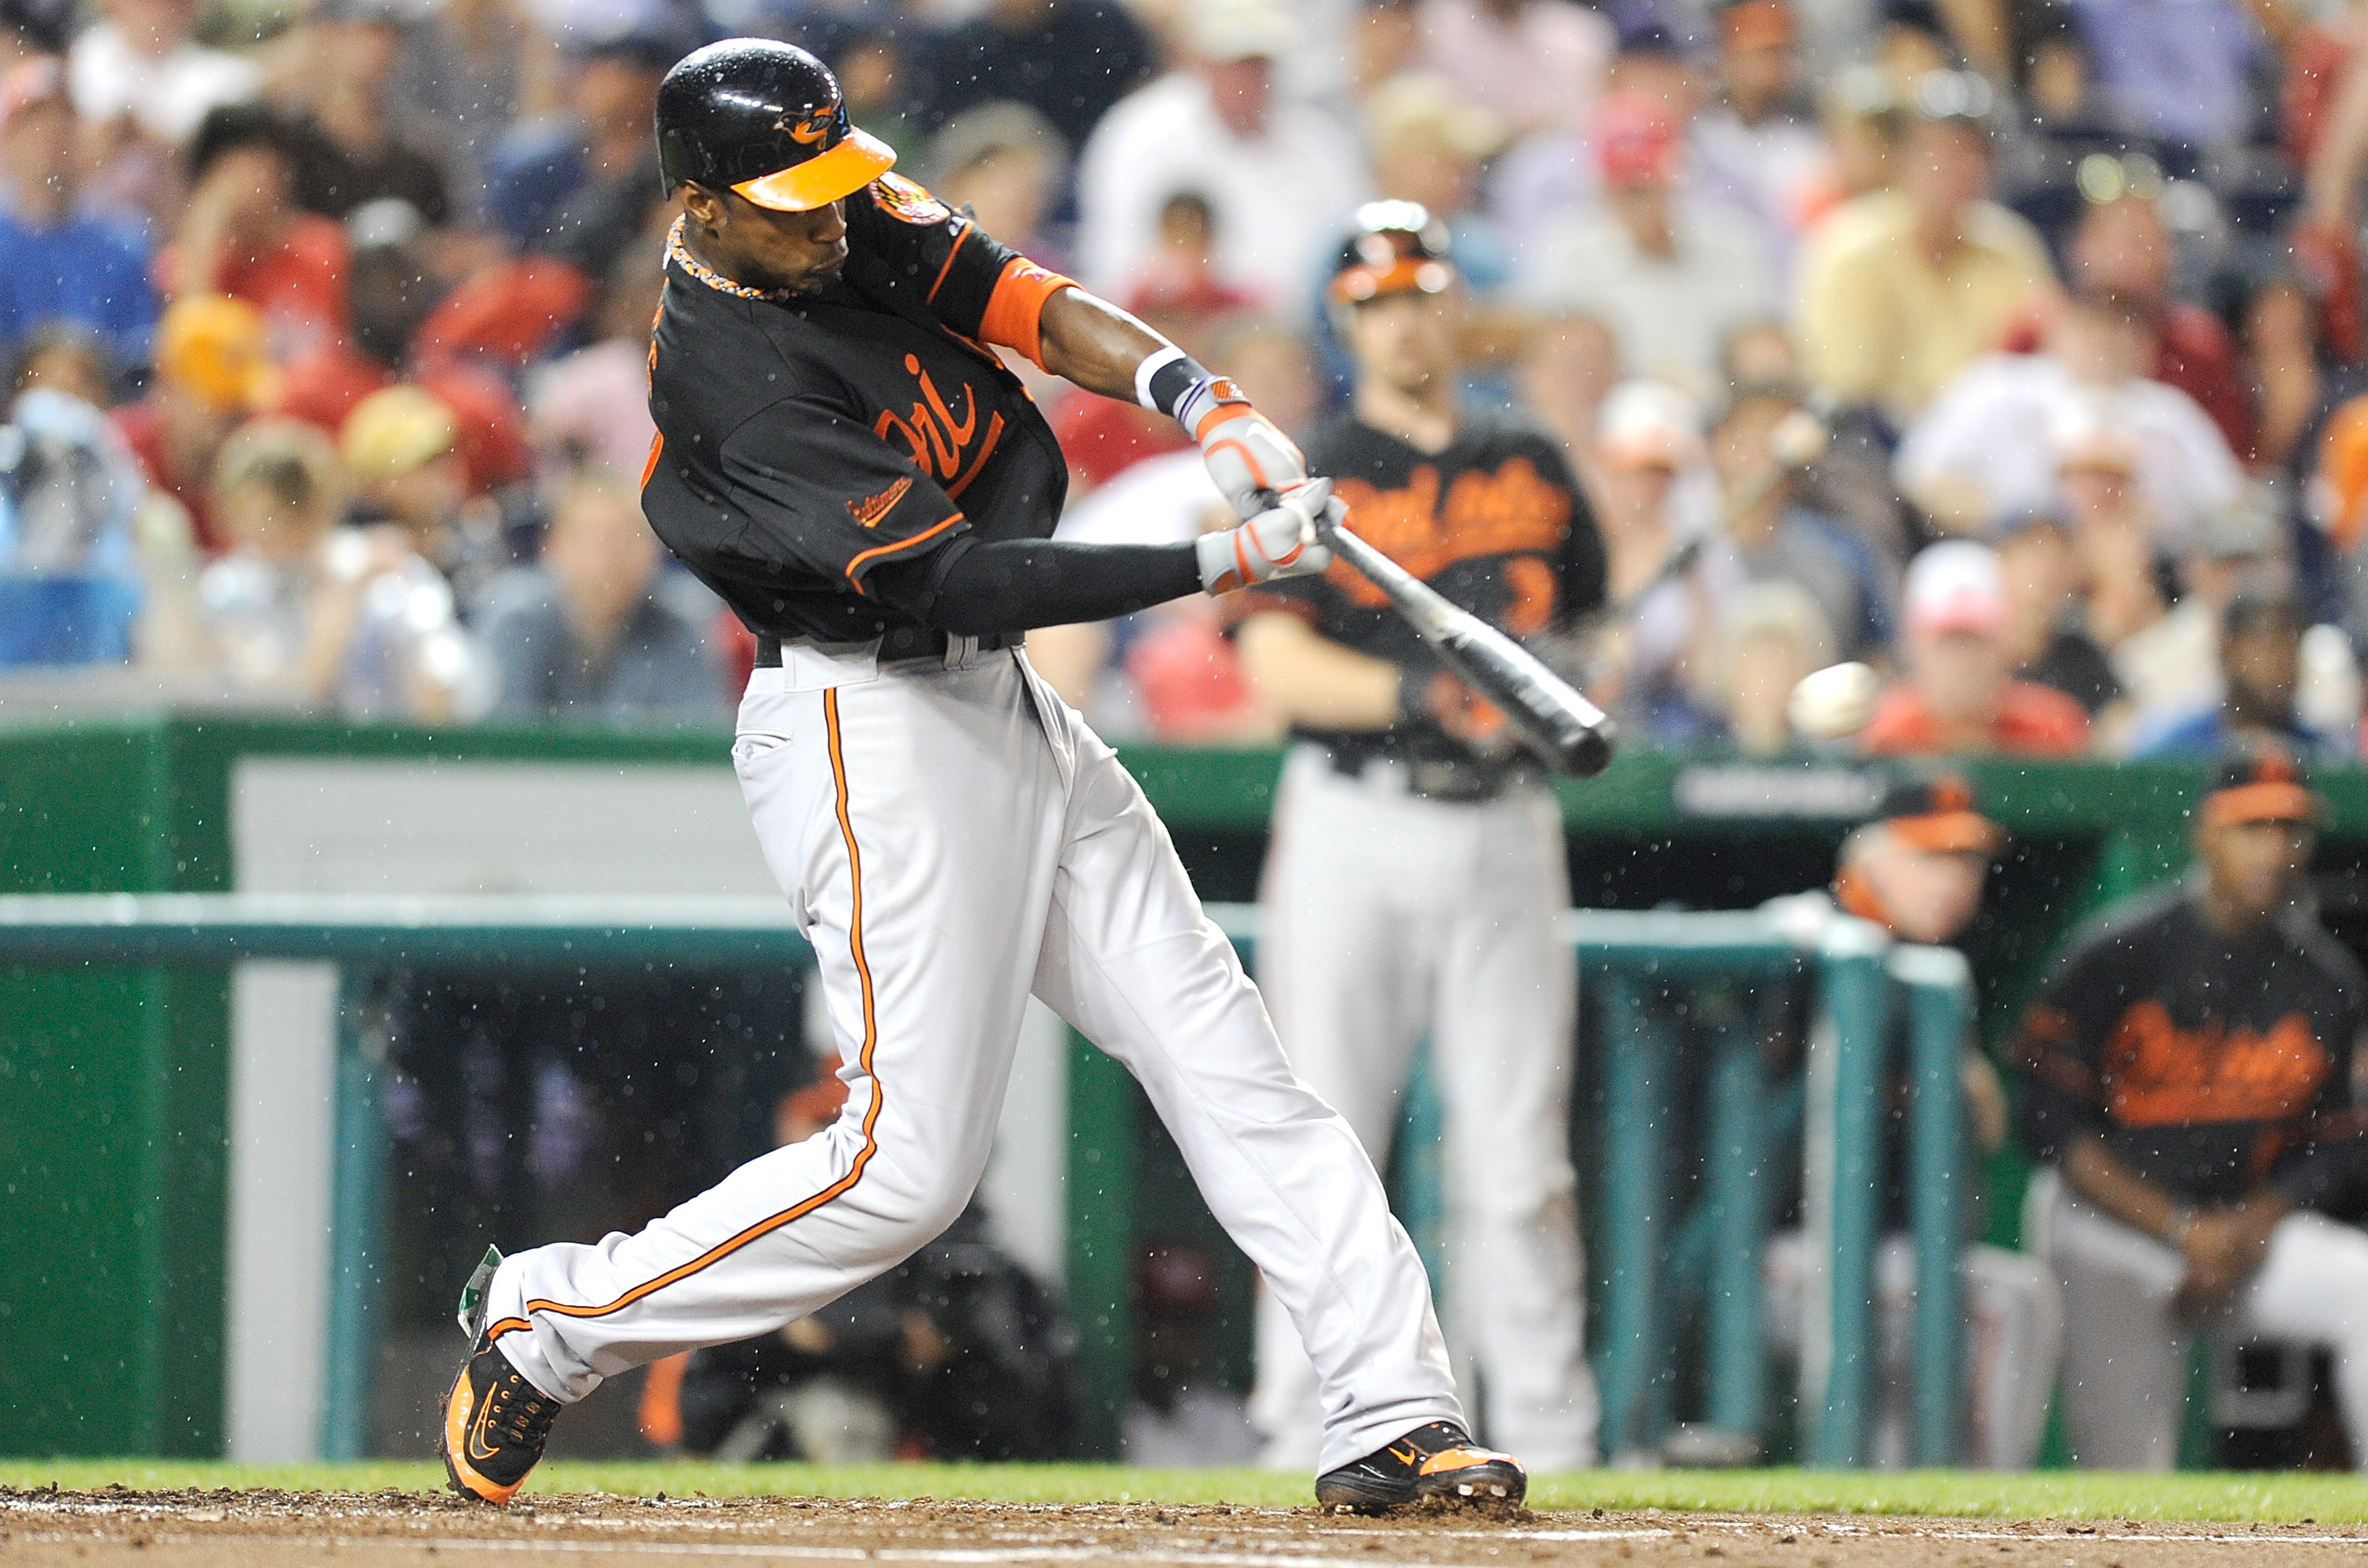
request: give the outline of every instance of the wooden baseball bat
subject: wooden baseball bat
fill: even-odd
[[[1600,773],[1611,758],[1617,730],[1609,717],[1507,635],[1450,601],[1371,545],[1319,512],[1313,522],[1324,543],[1381,591],[1458,676],[1504,711],[1518,734],[1548,764],[1582,778]]]

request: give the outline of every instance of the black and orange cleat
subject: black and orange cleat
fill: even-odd
[[[538,1460],[563,1403],[542,1393],[511,1365],[491,1339],[481,1335],[448,1397],[438,1444],[451,1491],[492,1504],[507,1504],[517,1493]]]
[[[1479,1448],[1458,1424],[1434,1421],[1416,1428],[1366,1458],[1321,1474],[1315,1484],[1319,1506],[1337,1511],[1379,1513],[1419,1503],[1510,1510],[1520,1506],[1526,1492],[1526,1471],[1511,1455]]]

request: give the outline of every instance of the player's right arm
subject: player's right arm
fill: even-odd
[[[923,311],[962,336],[1008,348],[1083,389],[1173,416],[1201,446],[1214,483],[1245,521],[1272,508],[1282,494],[1311,476],[1297,445],[1256,410],[1233,382],[1210,371],[1130,313],[1010,249],[916,185],[893,173],[884,175],[847,207],[850,230],[860,230],[863,247],[888,264],[865,275],[871,290]]]

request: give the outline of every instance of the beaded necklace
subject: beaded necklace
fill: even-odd
[[[796,291],[789,290],[764,290],[744,285],[725,278],[700,261],[690,252],[684,240],[687,214],[677,218],[668,234],[666,255],[669,263],[678,265],[694,279],[718,291],[736,297],[782,304],[798,297]]]

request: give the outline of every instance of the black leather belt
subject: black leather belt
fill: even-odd
[[[899,626],[883,631],[877,656],[882,662],[929,657],[942,658],[953,638],[943,631],[935,628]],[[757,637],[756,668],[777,668],[782,666],[782,641],[776,637],[760,633]],[[977,651],[993,652],[1024,645],[1024,634],[1017,631],[985,634],[974,640]]]
[[[1451,803],[1483,803],[1498,798],[1511,789],[1540,778],[1536,766],[1520,754],[1503,758],[1413,756],[1385,754],[1375,751],[1326,746],[1327,756],[1336,773],[1360,779],[1371,767],[1386,763],[1401,772],[1408,793],[1418,798]]]

